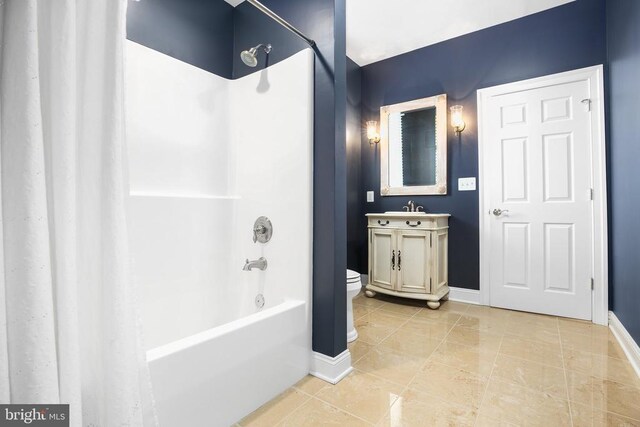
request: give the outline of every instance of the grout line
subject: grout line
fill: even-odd
[[[571,400],[569,394],[569,387],[568,383],[567,372],[564,356],[564,349],[561,340],[560,348],[560,352],[562,363],[563,374],[565,382],[567,402],[569,413],[570,422],[573,427],[574,425]],[[559,321],[556,319],[557,326],[558,330],[558,333],[560,333]]]
[[[440,347],[445,341],[447,337],[461,318],[461,315],[453,325],[441,339],[439,343],[428,356],[420,367],[403,388],[398,397],[389,407],[383,416],[382,419],[390,413],[391,408],[402,396],[406,391],[410,389],[410,385],[414,380],[417,376],[427,364],[433,355]],[[443,401],[444,399],[437,398]]]
[[[362,421],[370,425],[375,425],[375,423],[373,423],[363,418],[348,411],[344,409],[342,409],[327,401],[317,396],[313,396],[313,398],[330,406],[333,408],[345,413]],[[336,385],[332,385],[331,387],[336,387]]]
[[[500,354],[500,351],[503,343],[505,332],[503,331],[499,346],[494,359],[492,368],[490,373],[487,378],[487,381],[482,397],[478,406],[478,411],[476,415],[476,419],[474,421],[474,426],[476,425],[479,417],[481,408],[486,398],[487,393],[489,385],[491,381],[496,364],[497,359]]]
[[[310,401],[313,396],[311,396],[307,393],[299,389],[294,386],[291,386],[286,390],[281,393],[258,408],[254,411],[247,415],[236,423],[238,426],[243,427],[242,421],[246,418],[258,411],[265,406],[271,403],[279,397],[280,397],[289,391],[298,391],[302,393],[308,397],[300,404],[296,406],[291,410],[281,419],[276,422],[276,425],[280,425],[286,419],[290,416],[306,403]]]

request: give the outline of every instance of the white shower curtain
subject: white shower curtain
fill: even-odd
[[[154,423],[150,385],[139,334],[135,292],[131,281],[126,223],[126,178],[123,82],[126,0],[0,0],[0,201],[1,205],[0,250],[0,403],[70,403],[71,426],[133,426]]]

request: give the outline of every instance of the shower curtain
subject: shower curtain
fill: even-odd
[[[140,338],[135,293],[130,276],[125,200],[127,196],[123,88],[123,59],[126,0],[0,0],[0,403],[70,404],[71,426],[133,426],[154,423],[150,385]]]

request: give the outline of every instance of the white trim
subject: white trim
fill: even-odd
[[[630,363],[631,363],[638,377],[640,377],[640,348],[638,345],[628,332],[624,326],[613,312],[609,312],[609,327],[621,346]]]
[[[607,325],[608,301],[608,257],[606,171],[604,100],[603,65],[598,65],[577,70],[477,90],[478,132],[478,159],[480,234],[480,300],[483,305],[490,305],[490,274],[488,266],[490,250],[490,240],[487,234],[490,229],[489,216],[485,213],[488,209],[488,192],[484,192],[483,178],[485,173],[483,169],[485,140],[482,109],[486,100],[494,96],[533,89],[541,87],[585,80],[589,83],[591,104],[593,113],[591,123],[592,147],[592,186],[594,191],[593,210],[593,267],[594,289],[592,293],[592,323]]]
[[[351,372],[353,368],[351,365],[351,356],[348,349],[335,357],[331,357],[317,352],[312,352],[311,367],[310,374],[332,384],[336,384]]]
[[[468,289],[449,286],[449,291],[450,289],[449,298],[450,300],[460,302],[478,305],[481,305],[481,296],[479,290]]]

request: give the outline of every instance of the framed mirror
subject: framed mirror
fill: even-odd
[[[446,93],[436,96],[380,107],[381,192],[381,196],[404,195],[447,195],[447,108]]]

